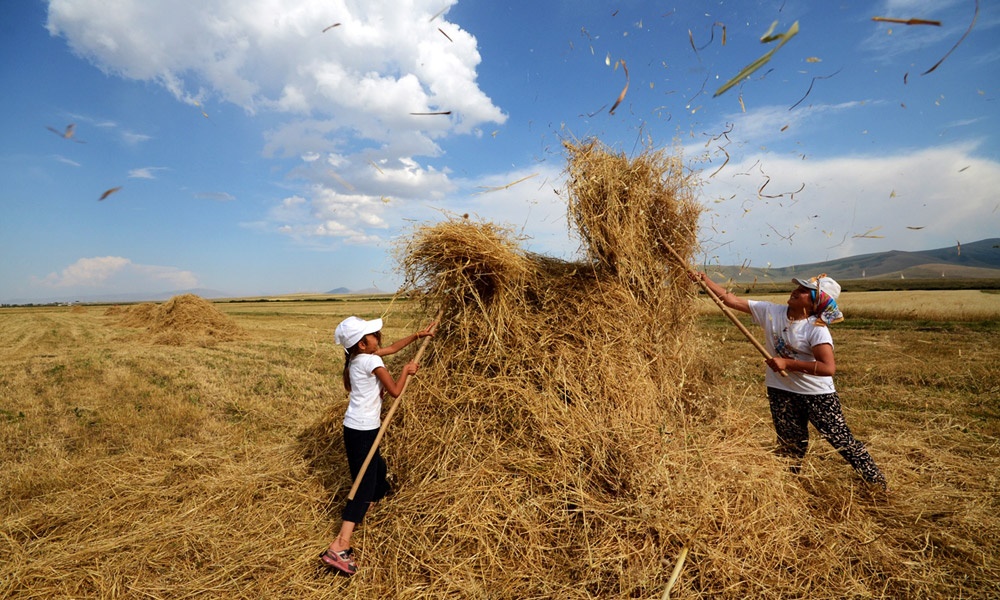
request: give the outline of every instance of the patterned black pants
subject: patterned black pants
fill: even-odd
[[[837,393],[814,395],[804,395],[768,387],[767,392],[772,417],[778,440],[779,452],[800,459],[806,455],[809,439],[808,424],[812,423],[820,433],[858,473],[865,481],[886,488],[886,480],[862,442],[854,438],[846,423]]]

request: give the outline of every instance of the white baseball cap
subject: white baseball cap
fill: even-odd
[[[365,335],[377,332],[381,330],[383,326],[382,319],[365,320],[354,316],[350,316],[345,319],[337,326],[334,335],[335,343],[342,345],[345,349],[349,349],[359,342]]]

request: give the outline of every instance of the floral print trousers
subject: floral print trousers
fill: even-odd
[[[886,478],[877,466],[863,443],[853,436],[846,423],[837,393],[805,395],[769,387],[767,391],[771,413],[777,436],[780,453],[799,459],[806,455],[809,439],[808,424],[812,423],[824,438],[829,442],[866,482],[887,488]]]

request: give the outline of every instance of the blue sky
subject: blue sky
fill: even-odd
[[[562,141],[591,137],[630,155],[647,145],[677,149],[702,182],[698,196],[705,209],[699,236],[705,262],[786,266],[886,250],[922,250],[1000,236],[1000,3],[982,1],[972,31],[934,71],[923,75],[954,47],[974,19],[976,0],[828,3],[788,0],[752,2],[492,2],[344,0],[120,0],[19,0],[0,7],[0,46],[3,50],[0,155],[0,303],[82,298],[203,288],[239,295],[321,292],[337,287],[395,289],[400,280],[394,250],[412,227],[460,213],[509,225],[532,251],[572,259],[578,247],[565,218]],[[715,98],[716,89],[778,44],[760,42],[775,21],[774,34],[800,28],[759,70]],[[876,23],[874,17],[938,20],[941,26]],[[613,115],[608,112],[626,84],[629,90]]]

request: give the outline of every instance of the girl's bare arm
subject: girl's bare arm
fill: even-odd
[[[386,392],[393,397],[397,397],[402,393],[406,381],[409,375],[414,375],[417,371],[417,364],[414,362],[408,362],[403,368],[398,379],[394,380],[386,367],[378,367],[372,372],[379,381]]]
[[[422,330],[398,340],[389,346],[384,348],[380,348],[374,353],[379,356],[387,356],[395,353],[401,350],[416,340],[424,337],[433,336],[433,329],[437,323],[436,320],[426,328]]]

